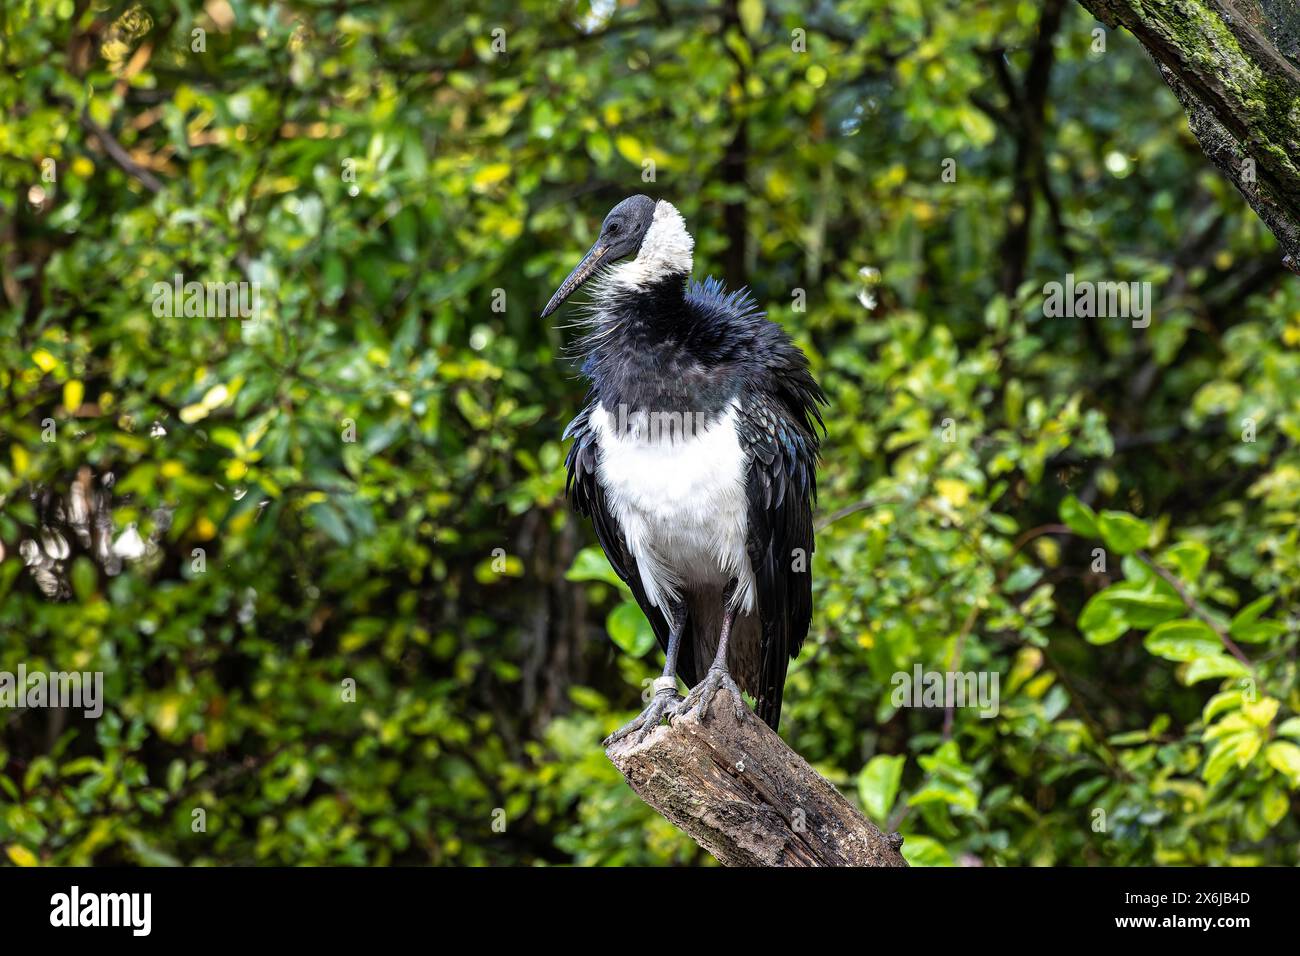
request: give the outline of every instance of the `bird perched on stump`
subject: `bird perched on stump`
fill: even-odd
[[[738,715],[743,714],[742,688],[755,699],[758,716],[776,730],[788,664],[804,642],[811,619],[812,519],[823,395],[802,352],[779,326],[766,318],[746,290],[725,293],[718,280],[691,281],[693,239],[676,207],[636,194],[617,204],[605,219],[595,244],[557,290],[541,314],[544,319],[590,279],[589,329],[578,345],[591,388],[586,405],[568,427],[567,491],[577,511],[591,519],[603,550],[647,617],[667,659],[649,706],[605,743],[635,734],[640,741],[662,722],[697,706],[704,717],[719,690],[729,690]],[[691,689],[684,700],[678,694],[677,677]]]

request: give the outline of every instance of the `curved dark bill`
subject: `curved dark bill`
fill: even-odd
[[[541,314],[541,318],[546,318],[552,313],[595,272],[607,250],[607,246],[596,244],[569,275],[557,290]]]

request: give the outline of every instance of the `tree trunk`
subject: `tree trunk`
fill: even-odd
[[[715,699],[703,723],[695,710],[668,726],[659,727],[639,746],[627,737],[605,751],[634,790],[647,803],[726,866],[907,866],[899,851],[901,836],[887,837],[747,708],[738,719],[725,690]]]
[[[1124,26],[1145,46],[1188,115],[1191,128],[1209,158],[1230,179],[1277,238],[1287,267],[1300,274],[1300,10],[1294,0],[1079,0],[1082,5],[1109,27]]]

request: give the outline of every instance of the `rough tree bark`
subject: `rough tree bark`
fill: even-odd
[[[886,836],[748,709],[738,718],[724,690],[715,701],[703,722],[694,710],[670,725],[658,728],[640,745],[628,737],[605,750],[637,795],[726,866],[907,866],[899,851],[901,836]]]
[[[1287,267],[1300,274],[1300,9],[1295,0],[1079,0],[1083,6],[1111,29],[1122,25],[1145,46],[1188,115],[1191,128],[1207,155],[1238,189],[1277,238]]]

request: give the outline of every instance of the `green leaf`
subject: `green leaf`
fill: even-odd
[[[1258,733],[1244,734],[1237,742],[1236,751],[1236,760],[1238,768],[1244,768],[1251,762],[1258,753],[1263,742],[1263,736]]]
[[[1043,568],[1027,564],[1018,568],[1007,576],[1002,586],[1003,593],[1007,595],[1015,595],[1027,590],[1037,584],[1043,574]]]
[[[75,415],[80,408],[84,398],[84,385],[79,379],[69,379],[63,386],[63,405],[69,415]]]
[[[1261,815],[1269,828],[1277,825],[1285,816],[1290,802],[1283,790],[1275,785],[1270,785],[1261,792],[1258,804]]]
[[[1250,670],[1238,660],[1224,653],[1197,658],[1189,664],[1182,680],[1189,686],[1208,679],[1237,678],[1249,676]]]
[[[911,806],[918,806],[928,803],[938,803],[972,812],[978,808],[978,796],[973,790],[957,783],[942,779],[933,779],[909,797],[907,803]]]
[[[1093,595],[1085,605],[1077,622],[1080,631],[1088,642],[1097,645],[1105,645],[1113,642],[1127,632],[1129,626],[1121,608],[1112,601],[1106,589]]]
[[[900,784],[906,758],[902,755],[877,755],[871,759],[859,774],[857,783],[860,799],[868,815],[881,825],[886,821],[895,801]]]
[[[6,849],[6,853],[9,858],[16,866],[23,867],[34,867],[39,866],[39,861],[35,854],[28,848],[19,844],[10,844]]]
[[[1078,620],[1078,627],[1088,642],[1098,645],[1112,643],[1131,628],[1150,628],[1186,613],[1182,600],[1158,583],[1159,579],[1152,576],[1142,588],[1133,588],[1128,581],[1117,583],[1095,594],[1085,605]]]
[[[1200,576],[1209,558],[1209,549],[1199,541],[1181,541],[1166,549],[1160,556],[1162,563],[1172,564],[1179,578],[1187,582],[1195,582]]]
[[[1191,662],[1201,657],[1214,656],[1222,653],[1222,644],[1212,629],[1202,621],[1190,619],[1165,622],[1150,632],[1143,643],[1149,653],[1167,660],[1179,662]]]
[[[1095,512],[1086,504],[1073,495],[1069,495],[1061,503],[1059,509],[1059,515],[1063,523],[1076,533],[1089,538],[1096,538],[1100,535]]]
[[[352,538],[351,533],[338,510],[328,503],[321,502],[312,505],[308,510],[318,528],[323,531],[339,545],[346,547],[351,543]]]
[[[1208,783],[1213,785],[1223,778],[1236,762],[1236,750],[1238,739],[1247,735],[1237,734],[1220,740],[1214,747],[1206,761],[1201,773],[1202,778]]]
[[[1264,643],[1287,633],[1287,625],[1278,621],[1258,619],[1275,598],[1271,594],[1260,598],[1250,604],[1234,617],[1229,626],[1229,634],[1234,638],[1244,643]]]
[[[1274,595],[1265,595],[1250,603],[1233,617],[1229,626],[1229,634],[1235,639],[1244,643],[1264,643],[1287,632],[1287,626],[1281,622],[1258,619],[1269,608],[1275,599]]]
[[[1124,585],[1133,589],[1160,593],[1176,599],[1181,603],[1182,599],[1178,591],[1163,574],[1150,564],[1134,555],[1127,555],[1122,558],[1121,565],[1126,580]]]
[[[1147,523],[1128,513],[1113,511],[1102,511],[1099,517],[1098,526],[1102,539],[1108,548],[1122,555],[1129,554],[1146,546],[1150,537],[1150,528]]]
[[[572,565],[565,575],[566,579],[572,581],[600,581],[621,588],[626,587],[612,567],[604,553],[599,547],[591,546],[582,549],[576,554]]]
[[[1240,690],[1230,690],[1216,694],[1207,702],[1202,712],[1202,721],[1208,724],[1221,714],[1233,709],[1240,709],[1242,701],[1242,694]]]
[[[1281,723],[1276,730],[1276,734],[1280,736],[1285,736],[1300,739],[1300,716],[1289,718]]]
[[[1213,740],[1237,733],[1251,731],[1255,729],[1253,725],[1243,713],[1233,713],[1226,716],[1221,720],[1207,728],[1202,735],[1205,741]]]
[[[635,137],[629,134],[620,134],[615,137],[615,146],[617,150],[627,161],[639,166],[645,156],[645,150],[641,142]]]
[[[588,153],[598,165],[606,165],[612,157],[613,149],[609,136],[602,130],[597,130],[587,135],[586,142]]]
[[[929,837],[909,834],[905,836],[901,852],[911,867],[949,867],[954,864],[951,855],[939,842]]]
[[[739,0],[737,11],[742,27],[747,35],[751,37],[757,36],[761,31],[764,18],[764,5],[763,0]]]
[[[598,714],[607,710],[609,706],[608,700],[602,695],[591,688],[576,685],[569,688],[568,696],[579,708]]]
[[[172,760],[168,767],[166,779],[167,781],[167,790],[174,795],[180,788],[184,782],[185,770],[185,764],[183,760],[177,758]]]
[[[1129,746],[1147,742],[1150,736],[1147,730],[1138,730],[1113,735],[1108,738],[1108,743],[1114,746]]]
[[[1132,589],[1122,582],[1109,588],[1109,599],[1120,611],[1131,628],[1150,628],[1180,616],[1187,610],[1180,598],[1166,592],[1152,583],[1140,589]]]
[[[1275,595],[1264,595],[1245,606],[1232,618],[1229,629],[1229,634],[1234,637],[1239,636],[1240,629],[1253,623],[1270,607],[1275,599]]]
[[[635,657],[640,657],[647,653],[655,644],[655,637],[652,627],[637,604],[631,601],[623,601],[608,615],[606,623],[609,634],[614,643],[625,652]]]
[[[495,163],[482,166],[474,175],[472,181],[473,186],[476,190],[483,191],[501,182],[510,175],[511,167],[508,163]]]
[[[225,426],[218,426],[209,432],[210,441],[239,455],[245,454],[245,446],[241,434],[235,429]]]
[[[1261,729],[1271,724],[1275,717],[1279,708],[1279,702],[1276,698],[1265,697],[1256,702],[1244,702],[1241,709],[1241,715],[1252,724]]]
[[[79,601],[84,603],[89,601],[94,595],[98,582],[98,572],[92,561],[86,555],[80,555],[74,560],[71,570],[71,579],[74,593]]]
[[[1288,741],[1273,741],[1265,750],[1265,758],[1268,764],[1287,777],[1289,788],[1294,789],[1300,787],[1300,747]]]

